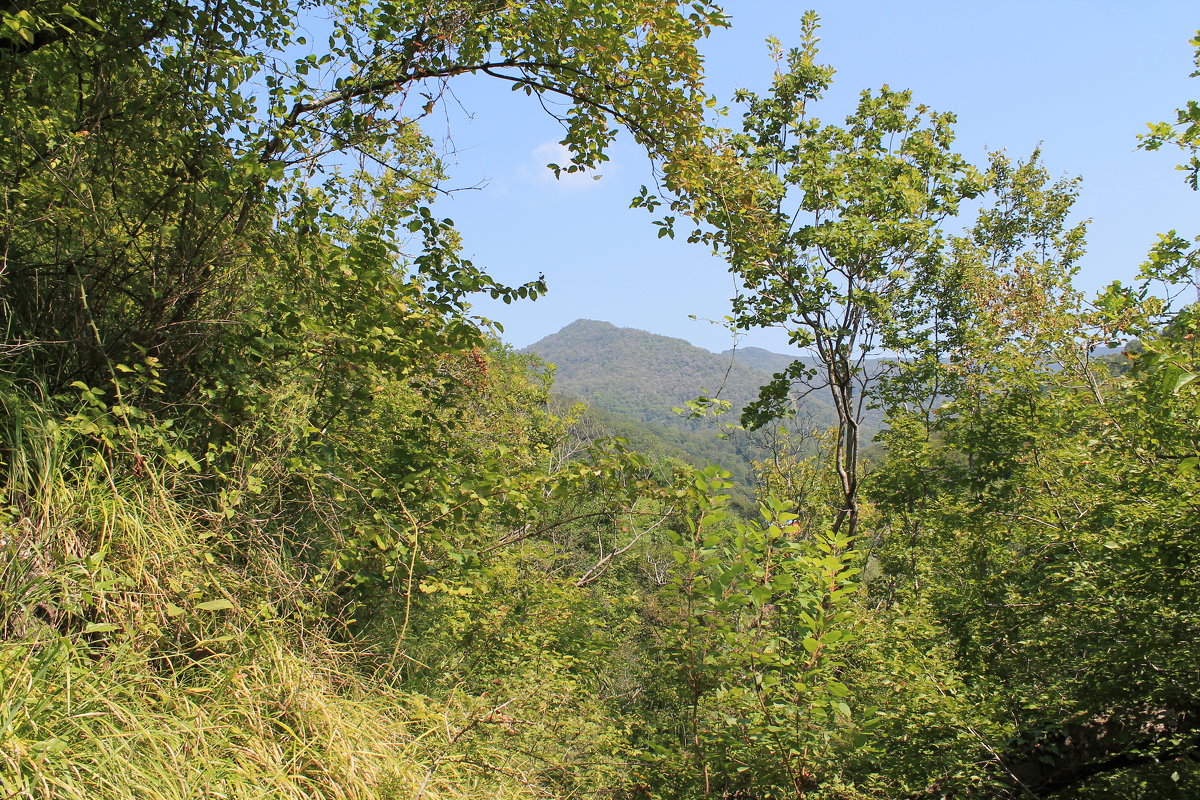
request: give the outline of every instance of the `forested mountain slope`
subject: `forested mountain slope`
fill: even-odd
[[[523,349],[554,365],[554,392],[580,398],[604,411],[660,425],[697,430],[706,424],[676,411],[701,395],[730,404],[723,422],[737,423],[742,408],[759,397],[760,389],[797,360],[810,367],[815,363],[810,356],[781,354],[754,347],[727,350],[716,354],[681,339],[630,328],[622,328],[606,322],[581,319]],[[806,430],[820,430],[834,424],[835,418],[826,390],[818,376],[794,381],[791,426]],[[865,409],[862,436],[868,441],[879,428],[883,417],[877,410]],[[868,379],[880,372],[886,362],[868,358],[863,371]]]
[[[586,413],[609,435],[619,436],[641,451],[676,458],[699,467],[715,462],[730,470],[742,504],[752,506],[753,460],[766,458],[765,434],[752,436],[738,429],[738,411],[757,396],[758,390],[771,376],[751,367],[743,366],[679,339],[582,318],[523,350],[551,364],[552,391],[563,399],[585,402],[589,409]],[[703,393],[731,403],[727,414],[700,417],[688,414],[685,406]]]
[[[740,411],[759,397],[760,389],[797,358],[757,348],[730,350],[716,354],[681,339],[583,318],[523,349],[553,365],[553,393],[587,403],[612,433],[628,439],[651,451],[680,456],[698,466],[716,462],[733,472],[734,482],[745,491],[751,486],[752,461],[771,458],[777,436],[772,430],[749,432],[740,427]],[[811,442],[836,422],[827,391],[815,377],[808,383],[796,380],[791,416],[778,423],[798,441]],[[699,416],[688,413],[688,404],[702,395],[730,404],[723,413]],[[868,443],[882,424],[882,414],[870,408],[864,412],[862,437]],[[880,362],[871,361],[867,370],[878,371]],[[800,357],[808,365],[813,359]]]
[[[770,380],[771,373],[695,346],[684,340],[592,320],[579,320],[524,349],[555,365],[553,390],[583,398],[601,409],[658,424],[695,428],[699,424],[674,411],[703,394],[730,403],[733,422],[744,406],[758,397],[759,388]],[[815,404],[817,415],[826,410]],[[832,421],[826,413],[823,420]]]

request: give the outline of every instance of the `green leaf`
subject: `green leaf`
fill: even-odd
[[[1198,378],[1197,374],[1185,371],[1175,376],[1169,387],[1169,391],[1173,394],[1177,394],[1183,388]]]
[[[198,604],[194,607],[198,610],[207,611],[213,611],[226,610],[234,608],[233,603],[227,599],[217,599]]]
[[[69,747],[68,742],[58,737],[40,741],[29,744],[29,748],[32,752],[52,754],[61,752]]]

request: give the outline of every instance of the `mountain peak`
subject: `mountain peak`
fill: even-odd
[[[610,322],[580,318],[562,328],[557,334],[575,331],[596,330],[618,330],[619,327]]]
[[[731,361],[728,355],[718,355],[681,339],[630,328],[622,328],[607,322],[580,319],[524,349],[557,366],[555,377],[555,391],[581,397],[593,405],[611,412],[629,414],[647,422],[690,427],[693,423],[675,413],[674,409],[703,394],[729,401],[735,412],[757,397],[759,387],[770,380],[771,374],[746,363]],[[788,357],[773,354],[780,360]]]

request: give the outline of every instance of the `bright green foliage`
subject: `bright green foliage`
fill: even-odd
[[[508,299],[535,296],[545,288],[539,280],[522,287],[503,287],[457,255],[454,229],[424,208],[442,175],[437,159],[415,121],[437,103],[414,108],[410,95],[461,74],[484,73],[529,94],[553,93],[568,100],[565,140],[577,161],[565,169],[597,164],[619,124],[653,153],[689,136],[699,113],[699,60],[690,42],[722,20],[716,9],[697,1],[684,12],[645,0],[608,3],[586,12],[582,4],[554,2],[428,4],[401,2],[338,4],[198,4],[145,1],[100,6],[87,25],[64,24],[65,10],[10,18],[0,52],[0,89],[7,112],[0,133],[0,170],[7,198],[1,220],[10,339],[4,358],[19,357],[60,387],[77,378],[94,385],[112,361],[129,361],[138,349],[163,360],[176,398],[194,387],[195,378],[248,352],[243,333],[265,324],[265,340],[249,351],[274,364],[282,355],[310,370],[352,351],[396,367],[420,351],[458,349],[475,334],[463,319],[467,295],[480,291]],[[302,16],[332,18],[328,42],[301,58],[290,54],[306,45],[293,31]],[[404,242],[415,234],[420,254],[404,259]]]
[[[1069,220],[1077,183],[1051,180],[1035,156],[1022,164],[997,154],[979,175],[950,153],[949,119],[910,108],[903,94],[867,95],[844,129],[819,124],[805,113],[831,75],[816,64],[812,23],[806,47],[792,52],[768,99],[743,94],[751,109],[742,135],[729,135],[696,174],[683,165],[670,175],[681,198],[671,206],[707,222],[692,238],[716,244],[747,282],[737,308],[743,324],[783,324],[799,345],[813,345],[842,414],[828,473],[777,465],[765,474],[772,487],[825,508],[805,511],[812,531],[870,531],[856,542],[866,559],[853,640],[841,656],[838,677],[850,708],[877,707],[866,746],[800,747],[806,786],[760,762],[749,776],[774,775],[750,794],[1018,798],[1068,791],[1096,797],[1190,796],[1197,774],[1183,759],[1197,750],[1200,711],[1195,704],[1196,572],[1189,557],[1196,531],[1196,354],[1193,310],[1176,311],[1149,292],[1149,281],[1163,281],[1177,298],[1193,269],[1189,242],[1171,233],[1155,248],[1137,291],[1113,287],[1088,308],[1071,283],[1083,248],[1084,226]],[[867,480],[870,503],[858,515],[853,400],[861,401],[861,355],[875,345],[901,356],[876,396],[890,408],[885,461]],[[937,228],[962,198],[979,195],[984,203],[974,227],[945,241]],[[764,395],[763,411],[799,376],[785,371]],[[691,679],[694,698],[717,696],[720,678]],[[721,699],[735,709],[754,683],[738,680]],[[1100,355],[1097,348],[1137,336],[1125,354]],[[719,754],[740,753],[745,734],[712,748]],[[693,759],[720,777],[695,737]],[[693,633],[686,641],[704,654],[704,639]],[[803,724],[792,724],[786,735],[803,738]],[[659,200],[645,194],[637,203],[655,207]],[[819,725],[831,743],[836,725]],[[756,652],[739,639],[736,652]]]
[[[768,94],[740,91],[736,98],[744,107],[741,132],[713,131],[710,148],[726,166],[693,175],[684,170],[672,176],[678,197],[671,206],[706,224],[690,238],[710,244],[726,258],[741,287],[734,301],[733,324],[740,328],[779,327],[787,331],[792,343],[812,354],[814,368],[799,359],[762,389],[759,401],[742,415],[750,427],[760,426],[781,413],[794,382],[815,380],[827,390],[838,421],[834,466],[842,485],[834,531],[856,532],[859,458],[867,359],[878,347],[893,353],[909,351],[928,340],[930,327],[935,326],[941,263],[939,223],[957,212],[959,201],[979,192],[978,177],[965,161],[951,151],[953,116],[912,105],[911,94],[884,87],[877,93],[866,92],[842,125],[823,124],[812,112],[832,79],[833,69],[817,63],[817,18],[811,13],[805,17],[803,46],[785,53],[777,42],[770,43],[779,66]],[[644,196],[637,203],[654,208],[658,199]]]
[[[612,575],[627,568],[619,557],[662,526],[674,497],[636,456],[613,446],[582,461],[559,459],[566,435],[538,406],[527,360],[496,353],[472,362],[504,396],[486,400],[471,429],[443,431],[450,456],[472,459],[490,493],[453,476],[393,495],[361,489],[375,473],[330,461],[337,474],[303,472],[288,453],[242,465],[215,502],[172,426],[105,401],[105,391],[81,388],[77,409],[65,417],[4,386],[6,466],[0,582],[7,719],[0,733],[7,791],[17,796],[108,797],[174,796],[172,787],[221,785],[237,796],[268,787],[274,796],[395,796],[573,792],[580,787],[627,782],[629,749],[623,715],[605,700],[627,677],[611,657],[628,633],[629,603],[614,609]]]
[[[1200,142],[1200,101],[1191,100],[1183,108],[1177,109],[1175,123],[1161,122],[1149,125],[1150,132],[1141,137],[1143,147],[1148,150],[1156,150],[1167,144],[1175,145],[1189,155],[1188,161],[1179,165],[1179,169],[1187,173],[1187,181],[1193,190],[1200,190]],[[1200,77],[1200,31],[1190,42],[1196,49],[1196,62],[1197,70],[1190,75],[1194,77]]]
[[[196,796],[349,797],[546,796],[628,784],[626,724],[607,693],[626,673],[609,659],[629,612],[606,599],[630,571],[623,554],[640,555],[677,509],[663,473],[615,443],[573,453],[568,423],[546,412],[546,387],[529,360],[490,341],[467,303],[480,292],[509,301],[539,296],[543,281],[504,287],[461,256],[455,227],[428,209],[445,172],[421,125],[455,75],[489,74],[498,86],[561,98],[572,170],[599,163],[619,128],[655,157],[695,138],[702,108],[695,40],[724,19],[709,2],[488,2],[238,3],[131,0],[127,2],[10,4],[0,11],[0,302],[5,336],[0,348],[0,477],[4,495],[0,532],[0,779],[5,797],[117,797]],[[327,27],[316,43],[295,33],[301,27]]]
[[[13,798],[371,797],[850,798],[1189,797],[1197,792],[1200,579],[1195,562],[1200,454],[1200,316],[1177,301],[1195,266],[1193,245],[1172,232],[1159,241],[1133,290],[1115,284],[1088,307],[1071,285],[1084,231],[1069,221],[1076,185],[997,155],[981,176],[951,152],[951,121],[888,89],[866,94],[844,125],[823,125],[809,114],[833,74],[816,63],[816,17],[807,17],[803,47],[785,54],[769,94],[738,96],[748,109],[740,132],[704,131],[697,38],[724,21],[714,5],[651,0],[237,3],[142,0],[71,5],[49,0],[0,8],[0,312],[0,795]],[[742,281],[736,325],[782,325],[815,354],[840,423],[827,442],[787,440],[759,467],[761,520],[731,514],[728,473],[655,460],[590,432],[579,409],[553,413],[544,366],[491,340],[468,306],[479,291],[510,301],[540,295],[543,281],[504,287],[461,256],[458,232],[428,209],[445,169],[419,126],[455,75],[564,99],[568,171],[597,165],[620,127],[661,164],[674,213],[691,213]],[[867,354],[875,347],[903,356],[877,396],[891,414],[878,469],[864,476],[857,460]],[[939,232],[962,198],[984,195],[976,225],[955,238]],[[1147,141],[1195,147],[1192,106]],[[785,367],[749,421],[765,419],[802,366]],[[299,23],[327,16],[323,42],[301,42]],[[1122,353],[1095,348],[1135,337]]]
[[[849,603],[856,590],[855,554],[848,552],[848,540],[804,535],[802,525],[786,503],[767,497],[761,522],[736,519],[726,511],[726,475],[712,467],[695,475],[685,529],[670,536],[673,565],[658,602],[672,624],[662,634],[662,649],[679,675],[673,733],[678,755],[660,738],[666,795],[673,781],[704,788],[702,793],[729,796],[741,793],[764,797],[795,797],[804,795],[824,778],[820,764],[832,740],[851,741],[859,725],[845,699],[851,692],[837,679],[843,664],[839,655],[854,635]]]
[[[1195,772],[1179,764],[1155,766],[1195,747],[1193,674],[1199,612],[1196,572],[1188,557],[1195,535],[1195,480],[1188,466],[1197,449],[1197,401],[1185,375],[1196,366],[1190,310],[1182,312],[1166,329],[1153,334],[1144,314],[1162,308],[1159,301],[1108,292],[1092,313],[1069,283],[1082,247],[1082,226],[1066,223],[1075,188],[1067,183],[1051,184],[1035,160],[1018,166],[996,157],[990,172],[997,202],[952,250],[960,283],[958,327],[937,387],[947,398],[933,415],[896,411],[886,438],[888,458],[872,481],[872,498],[884,530],[877,590],[882,598],[916,610],[950,641],[954,651],[941,656],[960,697],[984,697],[979,711],[950,704],[958,718],[939,734],[962,748],[961,730],[975,731],[977,751],[994,755],[975,771],[951,766],[936,782],[925,776],[927,796],[1017,797],[1026,790],[1039,797],[1097,776],[1097,796],[1127,796],[1146,781],[1169,796],[1186,796]],[[1094,348],[1139,324],[1152,348],[1097,357]]]
[[[484,432],[482,408],[526,408],[539,401],[516,380],[490,386],[484,337],[467,309],[473,292],[512,299],[537,297],[544,283],[504,287],[459,255],[458,232],[426,207],[444,173],[418,122],[438,101],[412,107],[419,88],[435,90],[456,75],[481,73],[529,94],[554,93],[567,101],[565,140],[579,167],[597,164],[619,126],[652,152],[693,136],[700,111],[699,60],[691,42],[723,19],[715,8],[699,1],[682,10],[643,0],[588,6],[557,2],[502,3],[200,4],[148,1],[99,7],[86,21],[68,8],[9,19],[0,65],[6,115],[0,134],[0,177],[7,193],[0,222],[8,339],[0,354],[6,370],[33,377],[55,394],[73,385],[108,387],[120,365],[152,360],[159,375],[154,391],[130,390],[109,403],[177,421],[218,495],[221,515],[285,515],[292,547],[324,569],[332,563],[351,587],[394,580],[402,562],[411,581],[421,547],[442,547],[433,529],[418,546],[416,528],[460,529],[494,501],[538,490],[511,486],[512,473],[531,468],[547,435],[536,413],[505,431]],[[328,41],[307,43],[294,32],[299,23],[328,14]],[[527,440],[500,441],[527,422],[534,429]],[[504,454],[534,448],[511,464]]]

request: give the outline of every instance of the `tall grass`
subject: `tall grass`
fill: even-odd
[[[68,417],[9,386],[0,393],[0,448],[4,481],[0,501],[0,799],[370,798],[545,797],[545,792],[512,757],[487,757],[488,729],[505,717],[484,697],[438,703],[405,691],[351,642],[339,641],[317,611],[323,598],[267,532],[233,538],[230,521],[162,460],[139,450],[136,436],[120,439],[126,451],[70,425]]]

